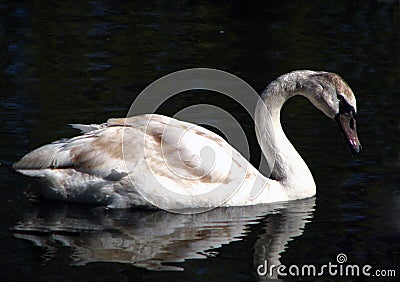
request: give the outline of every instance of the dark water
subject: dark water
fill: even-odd
[[[0,90],[1,100],[0,123],[0,172],[1,176],[0,235],[2,250],[0,257],[0,280],[84,281],[201,280],[257,280],[256,267],[265,260],[272,264],[295,265],[336,263],[336,256],[340,253],[347,255],[347,263],[360,265],[369,264],[375,269],[393,269],[400,275],[399,105],[400,83],[400,7],[398,1],[278,1],[261,3],[254,1],[197,2],[191,1],[142,3],[126,1],[42,1],[13,3],[0,1]],[[318,187],[316,198],[287,203],[257,207],[217,209],[205,214],[185,216],[159,211],[126,210],[120,211],[107,211],[97,207],[65,204],[37,199],[31,196],[34,185],[31,181],[12,172],[9,166],[31,149],[59,138],[73,136],[76,132],[68,127],[68,123],[100,123],[111,117],[125,117],[132,101],[149,83],[171,72],[191,67],[204,67],[220,69],[238,75],[260,92],[277,75],[296,69],[328,70],[338,73],[346,79],[357,96],[359,109],[358,128],[364,151],[354,158],[350,155],[335,125],[302,98],[293,98],[284,108],[283,123],[290,138],[311,168]],[[159,109],[160,113],[171,115],[190,105],[209,103],[230,111],[242,124],[251,144],[251,161],[258,164],[260,152],[255,139],[253,121],[239,105],[213,93],[186,93],[170,99]]]

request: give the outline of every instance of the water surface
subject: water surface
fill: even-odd
[[[210,1],[169,3],[162,1],[151,3],[124,1],[54,1],[19,2],[15,3],[0,3],[0,93],[1,187],[0,238],[3,249],[0,258],[1,281],[37,279],[44,281],[111,280],[253,280],[257,278],[256,267],[264,259],[281,264],[322,264],[335,261],[339,253],[346,253],[349,264],[371,264],[375,269],[396,269],[399,275],[400,207],[399,169],[400,165],[399,141],[400,31],[400,7],[396,1],[303,1],[299,2],[283,1],[261,3],[241,1],[218,3]],[[31,149],[60,138],[73,136],[77,132],[66,125],[70,123],[100,123],[111,117],[125,117],[132,101],[149,83],[171,72],[194,67],[217,68],[239,76],[260,92],[278,75],[296,69],[328,70],[338,73],[350,84],[358,99],[358,129],[364,152],[358,156],[351,156],[335,124],[299,96],[290,100],[283,110],[283,123],[288,136],[309,165],[317,184],[318,193],[315,198],[289,203],[243,208],[217,209],[205,214],[186,216],[159,211],[128,210],[124,211],[106,211],[98,207],[65,204],[37,199],[31,195],[36,185],[29,180],[12,172],[10,165]],[[216,93],[190,92],[178,95],[161,106],[158,112],[171,115],[188,106],[203,103],[215,105],[228,111],[239,120],[248,137],[253,165],[258,165],[261,153],[255,138],[253,121],[240,105]]]

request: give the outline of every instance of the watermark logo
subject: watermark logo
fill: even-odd
[[[264,122],[272,124],[269,112],[257,92],[247,83],[235,75],[220,70],[204,68],[196,68],[179,71],[165,76],[152,83],[139,94],[130,107],[125,124],[123,139],[123,158],[132,184],[136,192],[148,202],[159,208],[178,213],[194,213],[203,212],[222,205],[234,197],[245,185],[250,197],[255,197],[263,191],[262,178],[253,179],[257,174],[249,162],[250,151],[246,135],[240,123],[227,110],[205,103],[195,105],[182,109],[173,116],[169,117],[154,114],[163,103],[173,96],[186,91],[197,90],[218,92],[226,97],[227,104],[233,100],[240,104],[255,122],[255,108],[264,112]],[[263,149],[264,157],[260,165],[264,174],[269,177],[275,162],[274,137],[272,130],[268,136],[271,146],[266,145]],[[215,134],[199,125],[206,125],[216,128],[225,135],[227,141]],[[253,176],[251,184],[248,176]],[[256,130],[261,127],[255,124]],[[199,207],[194,210],[188,207]]]
[[[341,264],[347,262],[347,256],[345,254],[341,253],[339,254],[338,254],[336,258],[337,262]]]
[[[275,265],[273,264],[269,265],[266,259],[263,264],[258,265],[257,269],[257,275],[262,276],[275,277],[280,276],[284,277],[288,276],[295,277],[315,277],[320,276],[343,277],[359,277],[363,276],[368,277],[395,277],[397,272],[393,269],[375,269],[369,264],[360,265],[356,264],[346,264],[348,259],[346,254],[341,253],[336,256],[336,262],[329,262],[320,266],[310,264],[298,265],[292,265],[288,266],[284,265]]]

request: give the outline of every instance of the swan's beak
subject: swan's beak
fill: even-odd
[[[337,114],[336,113],[335,119],[339,126],[348,145],[349,145],[350,149],[353,153],[360,153],[361,149],[362,148],[357,135],[355,115],[353,111],[348,111],[344,112],[341,112]]]

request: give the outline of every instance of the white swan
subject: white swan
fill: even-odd
[[[312,175],[307,166],[285,135],[280,122],[280,112],[283,105],[290,97],[299,94],[309,99],[311,103],[331,118],[337,121],[352,151],[357,153],[362,149],[357,136],[355,119],[356,109],[356,101],[352,91],[343,79],[334,73],[303,70],[282,75],[269,84],[261,96],[263,102],[257,104],[255,116],[257,138],[264,153],[275,151],[276,158],[270,179],[265,177],[221,137],[199,126],[160,115],[143,115],[122,119],[109,119],[106,123],[98,125],[73,125],[85,134],[66,140],[58,141],[41,147],[27,154],[12,167],[24,175],[41,178],[46,183],[40,192],[47,198],[59,200],[101,204],[113,208],[124,208],[132,206],[155,206],[166,209],[175,209],[226,206],[241,206],[299,199],[313,196],[317,190]]]

